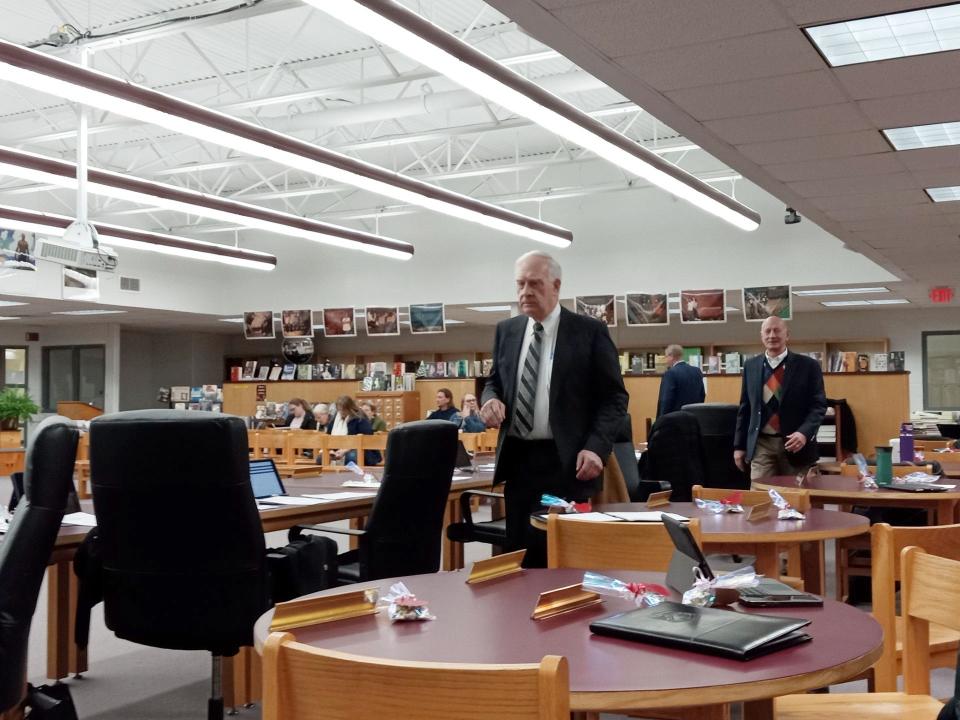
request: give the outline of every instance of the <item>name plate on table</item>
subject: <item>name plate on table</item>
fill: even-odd
[[[275,606],[270,631],[281,631],[376,613],[379,592],[376,588],[320,597],[302,599],[279,603]]]
[[[541,620],[595,605],[603,602],[603,598],[595,592],[584,590],[580,583],[541,593],[531,616],[535,620]]]
[[[647,508],[652,508],[670,504],[671,490],[666,490],[650,494],[646,502]]]
[[[770,516],[774,508],[773,502],[765,502],[758,505],[752,506],[749,513],[746,518],[748,522],[755,522],[766,519]]]
[[[516,551],[494,556],[488,559],[473,562],[470,573],[466,581],[469,584],[476,584],[517,573],[522,570],[521,564],[527,550],[523,549]]]

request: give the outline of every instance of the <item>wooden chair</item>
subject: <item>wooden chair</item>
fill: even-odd
[[[934,720],[943,704],[930,696],[930,623],[960,631],[960,562],[929,555],[916,546],[903,549],[901,559],[904,618],[903,644],[904,692],[813,694],[788,695],[775,700],[775,717],[779,720],[835,720],[843,718],[870,718],[874,720]]]
[[[77,450],[75,465],[75,471],[77,494],[80,499],[89,499],[92,497],[90,489],[89,435],[89,432],[84,432],[80,434]]]
[[[949,447],[953,447],[954,440],[948,440],[914,440],[914,451],[931,452]]]
[[[362,464],[362,459],[361,447],[363,435],[330,435],[327,441],[327,449],[329,454],[329,458],[331,463],[336,459],[334,455],[334,450],[342,450],[347,451],[352,450],[357,451],[357,455],[358,465]]]
[[[481,433],[481,438],[479,441],[478,450],[485,452],[495,451],[497,446],[499,434],[499,429],[492,428]]]
[[[265,643],[263,657],[263,720],[379,720],[391,717],[415,717],[424,720],[569,720],[569,673],[566,658],[548,655],[538,664],[510,665],[491,665],[388,661],[318,649],[295,641],[291,633],[272,633]]]
[[[769,493],[765,490],[748,490],[717,488],[705,488],[699,485],[694,485],[691,490],[693,499],[714,500],[721,500],[737,492],[741,493],[741,504],[745,506],[752,506],[762,504],[770,501]],[[811,509],[811,503],[809,490],[803,489],[778,489],[779,494],[793,507],[799,511],[805,513]]]
[[[874,688],[879,692],[888,692],[897,690],[897,678],[902,670],[903,619],[896,614],[896,583],[902,580],[901,553],[905,547],[916,546],[933,555],[960,561],[960,525],[920,527],[893,527],[885,523],[877,523],[871,527],[872,585],[872,613],[883,628],[885,638],[895,638],[895,642],[885,642],[882,656],[873,667]],[[930,624],[930,663],[932,667],[955,667],[960,632],[936,624]]]
[[[383,466],[386,462],[386,453],[388,441],[388,433],[376,433],[372,435],[361,435],[361,448],[363,452],[358,454],[358,458],[360,461],[359,465],[365,465],[366,451],[371,450],[380,451],[382,459],[378,466]]]
[[[484,433],[483,432],[477,433],[467,433],[460,433],[459,438],[468,452],[476,452],[478,449]]]
[[[615,454],[611,453],[603,469],[601,489],[590,499],[593,505],[615,503],[627,503],[631,502],[623,473]]]
[[[328,465],[326,454],[329,436],[324,433],[313,430],[293,430],[287,431],[286,458],[286,463],[297,465]]]
[[[284,430],[274,430],[259,430],[255,435],[254,458],[269,458],[279,463],[286,462],[287,452],[288,431]]]

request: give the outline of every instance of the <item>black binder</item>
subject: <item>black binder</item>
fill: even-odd
[[[656,606],[625,612],[591,623],[590,630],[595,634],[679,648],[742,660],[747,660],[810,640],[810,636],[800,631],[810,620],[739,612],[710,608],[700,608],[673,602],[664,602]]]

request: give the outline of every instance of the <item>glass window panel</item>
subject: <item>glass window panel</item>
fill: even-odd
[[[76,380],[74,376],[74,348],[68,347],[58,348],[46,348],[47,361],[44,370],[46,380],[44,398],[44,412],[55,412],[57,402],[62,401],[77,400],[76,393]]]
[[[925,408],[933,410],[960,410],[960,333],[924,333],[924,361],[925,375],[924,402]]]
[[[4,351],[4,384],[24,386],[26,383],[26,348],[6,348]]]
[[[83,402],[90,403],[99,408],[104,408],[105,364],[105,353],[103,347],[88,347],[86,348],[78,348],[78,395],[77,399]]]

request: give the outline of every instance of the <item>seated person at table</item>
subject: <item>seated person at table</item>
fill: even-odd
[[[451,391],[447,388],[442,388],[437,391],[436,398],[437,410],[430,413],[426,418],[430,420],[445,420],[454,422],[459,424],[460,420],[460,415],[458,410],[453,403],[453,396]]]
[[[306,401],[300,398],[293,398],[288,403],[288,407],[289,413],[284,422],[284,426],[294,429],[315,430],[317,427],[316,421],[309,405]]]
[[[465,394],[462,401],[463,405],[462,409],[460,413],[462,419],[460,427],[463,432],[470,433],[474,433],[483,432],[486,428],[485,423],[479,414],[479,410],[476,397],[472,394]]]
[[[327,403],[318,403],[314,405],[313,414],[316,421],[317,429],[318,431],[326,433],[329,425],[331,421],[330,408]]]
[[[328,433],[333,436],[358,435],[373,435],[373,430],[368,419],[350,396],[340,396],[336,402],[336,414],[328,427]],[[344,464],[351,462],[356,462],[357,455],[355,450],[342,450],[338,449],[331,452],[331,456],[337,460],[342,460]],[[364,465],[378,465],[382,459],[381,453],[376,450],[367,450],[364,457]],[[331,447],[335,447],[335,442],[331,440]]]
[[[385,420],[378,415],[377,408],[375,404],[369,401],[364,401],[360,406],[361,409],[367,417],[371,424],[372,429],[374,433],[383,432],[387,432],[387,426]]]

